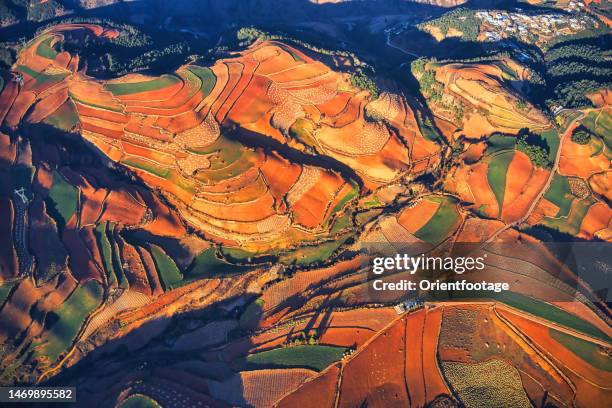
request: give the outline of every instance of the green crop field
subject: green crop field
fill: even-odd
[[[22,65],[18,65],[16,68],[16,71],[23,73],[35,78],[37,87],[48,84],[59,82],[61,81],[69,75],[68,73],[51,74],[46,74],[39,72],[37,72],[26,66]]]
[[[585,216],[590,208],[595,202],[591,197],[585,200],[579,200],[577,199],[571,202],[571,206],[567,217],[557,218],[553,218],[545,217],[543,221],[544,224],[565,233],[576,234],[580,231],[580,227]]]
[[[247,151],[247,149],[240,143],[223,136],[220,136],[213,144],[199,149],[189,149],[190,152],[203,155],[212,155],[209,157],[210,163],[210,170],[217,170],[225,168],[232,164],[239,159],[242,159]]]
[[[454,228],[460,217],[456,207],[454,199],[441,196],[437,196],[433,197],[427,197],[425,199],[441,203],[435,213],[429,221],[417,231],[413,234],[418,238],[426,242],[436,245],[440,243],[447,238]]]
[[[44,119],[44,123],[46,123],[59,129],[67,131],[71,131],[75,126],[79,124],[79,119],[77,111],[73,101],[69,99],[65,104],[50,115]]]
[[[82,105],[88,106],[99,109],[106,110],[114,112],[122,112],[122,109],[118,107],[116,108],[112,106],[106,106],[82,100],[70,92],[68,93],[70,98],[73,102],[77,102]]]
[[[311,120],[303,118],[298,118],[291,126],[289,130],[290,136],[309,146],[314,147],[318,145],[316,140],[313,135],[315,129],[314,124]]]
[[[94,234],[96,238],[98,247],[99,247],[102,258],[103,266],[107,276],[110,285],[117,284],[116,274],[115,273],[112,260],[112,248],[110,243],[106,234],[107,226],[108,222],[105,222],[98,224],[94,230]]]
[[[68,349],[76,338],[79,330],[84,323],[87,316],[99,306],[102,300],[103,290],[100,284],[96,280],[91,280],[86,283],[77,287],[63,304],[48,315],[46,321],[46,341],[40,347],[36,349],[36,353],[48,357],[50,362],[54,362],[59,358],[60,354]]]
[[[55,219],[61,224],[62,228],[77,210],[78,198],[78,189],[67,182],[61,174],[54,170],[53,175],[53,185],[49,191],[47,202],[49,211],[55,216],[59,216],[59,220]]]
[[[217,258],[214,247],[205,250],[195,257],[192,263],[187,269],[184,275],[186,279],[193,279],[229,276],[241,273],[249,269],[247,267],[231,264],[221,259]]]
[[[115,95],[119,96],[151,91],[160,90],[173,85],[180,81],[176,76],[170,75],[163,75],[158,78],[153,79],[148,81],[138,82],[112,83],[104,85],[106,89]]]
[[[283,255],[279,258],[279,262],[286,264],[296,263],[298,265],[309,265],[316,262],[321,262],[330,258],[338,248],[339,248],[350,238],[351,234],[345,234],[331,241],[329,241],[313,246],[305,246]]]
[[[120,161],[121,163],[145,171],[162,178],[167,179],[170,177],[171,169],[166,167],[161,167],[150,161],[138,158],[139,157],[129,157]]]
[[[350,212],[345,212],[342,216],[335,218],[331,228],[330,231],[331,234],[335,234],[345,230],[353,225],[352,220],[352,216]]]
[[[209,68],[192,65],[187,68],[194,74],[199,77],[202,83],[200,90],[201,93],[204,97],[208,96],[213,89],[216,83],[216,77],[213,72]]]
[[[604,139],[607,145],[610,146],[612,141],[612,115],[606,112],[596,112],[591,112],[583,119],[582,124],[584,126],[592,133],[599,136]]]
[[[111,242],[112,254],[112,258],[113,268],[115,272],[117,279],[119,287],[125,289],[129,289],[129,283],[124,273],[122,268],[122,264],[119,247],[117,242],[113,238],[112,243],[109,237],[109,242]],[[111,223],[107,228],[107,236],[112,237],[113,231],[114,233],[115,225]]]
[[[442,295],[438,295],[438,300],[449,299],[457,300],[462,299],[492,299],[546,320],[609,342],[611,339],[599,329],[581,318],[553,305],[516,292],[509,292],[496,293],[480,291],[453,291]]]
[[[556,157],[557,151],[560,145],[560,139],[558,133],[556,129],[552,129],[547,131],[540,133],[540,135],[547,143],[550,149],[549,154],[549,159],[551,163],[554,163]]]
[[[514,150],[516,143],[516,136],[511,136],[505,135],[498,133],[494,133],[487,141],[487,154],[492,155],[495,153],[500,152],[504,150]]]
[[[502,151],[490,157],[487,172],[487,180],[495,196],[499,206],[498,217],[501,217],[503,206],[505,192],[507,171],[510,164],[514,157],[514,150],[511,151],[508,150]]]
[[[559,207],[559,211],[556,215],[556,217],[563,217],[568,216],[574,197],[571,192],[567,178],[558,174],[555,174],[548,190],[544,195],[545,198]]]
[[[217,183],[226,179],[238,176],[249,170],[253,166],[251,162],[248,158],[250,154],[249,152],[244,152],[246,153],[238,160],[233,161],[225,167],[212,170],[201,170],[196,174],[196,178],[202,181]]]
[[[517,72],[508,65],[502,61],[497,61],[494,65],[498,66],[502,71],[502,75],[504,80],[518,80],[520,79]]]
[[[179,286],[183,280],[183,276],[182,275],[172,258],[169,257],[162,249],[155,245],[151,245],[151,252],[160,277],[165,290],[169,290]]]
[[[351,181],[351,189],[332,209],[330,213],[332,216],[336,213],[343,209],[347,203],[358,197],[359,193],[359,188],[357,184],[355,182]]]
[[[507,292],[494,295],[495,299],[531,314],[561,325],[606,341],[612,340],[608,336],[596,327],[577,316],[569,313],[551,304],[514,292]]]
[[[50,59],[55,59],[58,53],[57,52],[52,46],[51,48],[51,43],[54,39],[55,37],[53,36],[49,36],[48,38],[40,42],[36,50],[37,54],[45,58]]]
[[[315,345],[300,345],[300,346],[281,348],[257,353],[247,356],[244,362],[240,362],[246,370],[250,370],[270,368],[277,368],[296,367],[307,368],[320,371],[337,361],[341,360],[346,348],[342,347]]]
[[[600,351],[600,347],[595,344],[590,342],[553,329],[549,329],[550,336],[555,340],[571,351],[580,358],[589,364],[598,369],[610,372],[612,371],[612,360]]]

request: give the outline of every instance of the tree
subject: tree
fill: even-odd
[[[517,149],[527,155],[535,167],[549,168],[552,164],[550,160],[550,147],[545,139],[540,134],[531,133],[527,130],[520,130],[517,142]]]
[[[580,125],[573,133],[571,137],[571,140],[575,143],[582,145],[586,145],[590,142],[591,136],[590,132],[585,128],[581,126]]]

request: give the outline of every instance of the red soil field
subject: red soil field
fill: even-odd
[[[123,124],[127,123],[129,118],[125,114],[118,112],[107,110],[95,108],[84,104],[76,103],[77,111],[78,109],[79,116],[83,117],[87,116],[88,117],[97,118],[109,122],[121,123]]]
[[[258,75],[253,76],[241,95],[234,101],[226,117],[226,121],[242,124],[247,124],[255,122],[264,116],[265,113],[275,106],[272,101],[265,97],[267,90],[271,83],[271,81],[265,77]],[[257,128],[260,129],[259,125]]]
[[[505,225],[503,222],[495,220],[489,220],[473,217],[466,220],[457,238],[457,242],[471,242],[476,243],[485,241],[497,231]]]
[[[113,190],[108,195],[104,203],[104,212],[101,218],[103,220],[113,222],[120,222],[129,225],[135,225],[140,223],[145,214],[146,207],[136,200],[129,192],[120,190]]]
[[[101,252],[95,235],[94,234],[92,226],[88,226],[79,229],[79,236],[82,241],[90,252],[91,259],[94,264],[99,271],[103,271],[103,264]],[[102,282],[102,276],[99,276]]]
[[[599,154],[593,156],[593,145],[589,143],[585,145],[578,144],[573,142],[570,137],[566,137],[561,147],[561,155],[559,161],[559,172],[563,175],[574,176],[583,178],[587,178],[593,174],[610,169],[610,159],[604,154],[603,150],[608,148],[604,146]]]
[[[76,215],[75,215],[67,222],[62,235],[62,240],[69,255],[69,265],[73,275],[77,281],[82,282],[93,279],[103,282],[99,271],[89,255],[89,251],[79,234],[79,232],[76,228]]]
[[[586,406],[591,406],[598,401],[603,401],[609,399],[610,395],[610,391],[604,391],[612,380],[612,373],[596,368],[585,361],[559,343],[550,336],[550,329],[531,320],[506,310],[499,310],[499,313],[522,331],[531,341],[535,343],[540,350],[548,355],[557,365],[572,381],[577,388],[576,393],[577,400]]]
[[[588,181],[591,188],[595,193],[601,195],[607,199],[612,201],[612,180],[609,179],[612,175],[612,171],[601,172],[590,177]]]
[[[346,363],[343,370],[340,394],[338,402],[338,407],[351,407],[360,406],[365,400],[369,406],[384,406],[389,407],[398,406],[404,406],[408,400],[408,395],[404,378],[404,365],[400,363],[405,354],[406,339],[405,318],[396,321],[381,333]],[[406,355],[406,365],[410,356]]]
[[[68,90],[66,87],[49,94],[45,98],[40,100],[35,104],[33,110],[28,115],[27,120],[31,123],[37,123],[43,120],[57,110],[68,98]]]
[[[405,207],[400,213],[397,218],[399,223],[411,233],[413,233],[417,231],[427,223],[436,212],[440,204],[425,198],[418,201],[414,207]]]
[[[453,361],[467,363],[477,363],[494,359],[503,359],[516,368],[521,375],[528,376],[538,382],[545,390],[549,391],[549,398],[556,397],[564,401],[573,400],[574,392],[572,388],[549,360],[542,357],[522,335],[509,327],[496,313],[502,306],[482,305],[445,305],[443,315],[443,322],[439,342],[438,353],[441,361]],[[535,396],[529,394],[533,401]],[[532,391],[526,388],[527,393]]]
[[[450,189],[457,192],[461,199],[465,201],[474,203],[473,207],[478,209],[490,217],[497,218],[498,214],[498,204],[495,196],[488,183],[487,175],[488,163],[479,162],[471,166],[464,166],[457,168],[452,176],[448,178],[446,182]]]
[[[352,100],[353,94],[346,92],[339,92],[335,97],[321,104],[317,105],[318,109],[324,117],[332,118],[337,116],[347,108],[347,104]]]
[[[14,101],[10,110],[5,118],[5,124],[10,127],[13,128],[17,127],[21,121],[24,115],[34,102],[36,98],[35,92],[25,91],[21,91],[17,96]]]
[[[92,188],[87,191],[83,189],[80,191],[82,192],[80,202],[81,202],[80,219],[80,225],[82,226],[93,225],[97,223],[102,213],[103,204],[108,194],[108,190],[101,189],[95,190]]]
[[[216,118],[219,123],[223,123],[230,109],[231,109],[235,102],[242,94],[253,78],[253,74],[257,67],[258,63],[255,59],[245,58],[242,73],[240,77],[240,80],[228,96],[227,99],[217,112]]]
[[[592,239],[596,234],[598,232],[604,229],[608,229],[611,227],[610,223],[612,216],[612,210],[605,204],[601,202],[598,202],[591,206],[582,221],[578,235],[580,237],[587,239]]]
[[[422,337],[422,370],[424,378],[426,401],[431,401],[437,396],[443,394],[452,395],[442,375],[437,362],[437,354],[438,342],[442,317],[443,307],[439,307],[432,310],[427,310],[426,315],[425,324]],[[406,350],[407,356],[411,347],[407,345]],[[407,340],[415,338],[407,335]],[[413,371],[412,375],[416,375]]]
[[[145,196],[149,208],[155,208],[155,219],[144,227],[145,230],[155,235],[162,236],[182,237],[182,236],[186,235],[186,231],[178,215],[161,202],[157,196],[152,194],[149,194]]]
[[[29,223],[29,246],[33,256],[35,256],[37,263],[37,273],[47,271],[55,263],[55,268],[60,268],[64,266],[67,261],[59,255],[63,253],[64,247],[60,239],[55,221],[45,213],[45,203],[39,197],[30,204]]]
[[[330,407],[334,406],[336,395],[336,390],[341,369],[339,363],[328,368],[319,375],[308,380],[295,390],[285,396],[275,404],[275,407],[282,408],[288,408],[312,406],[321,407]]]
[[[406,342],[405,365],[405,377],[410,399],[410,405],[418,407],[424,406],[427,401],[426,382],[423,364],[423,348],[424,334],[426,327],[426,310],[420,310],[409,315],[406,319],[406,337],[410,340]]]
[[[153,296],[157,296],[163,293],[164,291],[163,287],[159,279],[158,272],[151,254],[150,255],[149,251],[141,247],[135,247],[140,256],[141,261],[144,267],[147,274],[147,278],[151,289],[151,293]]]
[[[292,163],[273,152],[272,154],[266,156],[266,159],[260,168],[266,180],[271,192],[279,202],[284,196],[295,183],[297,181],[302,170],[299,166]]]
[[[342,186],[343,180],[337,175],[327,171],[323,172],[319,181],[307,191],[302,196],[299,200],[294,203],[293,208],[295,215],[295,221],[299,224],[307,228],[314,228],[319,225],[324,221],[325,210],[334,196],[336,191]]]
[[[118,242],[120,246],[121,256],[122,261],[127,264],[127,268],[130,272],[127,276],[131,289],[146,295],[152,295],[151,286],[145,269],[143,265],[137,250],[131,245],[119,238]],[[116,233],[114,237],[118,238]]]
[[[505,221],[510,222],[517,220],[526,214],[529,208],[548,180],[549,172],[540,168],[534,168],[529,159],[523,152],[516,151],[510,164],[507,171],[504,197],[504,201],[501,218]]]

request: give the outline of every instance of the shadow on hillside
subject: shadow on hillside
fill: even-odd
[[[228,362],[224,361],[221,353],[203,350],[174,350],[173,345],[178,337],[196,330],[212,322],[236,318],[239,311],[234,306],[242,298],[234,296],[193,311],[178,313],[170,317],[162,317],[148,321],[120,338],[112,340],[95,347],[88,343],[80,348],[93,349],[73,366],[60,372],[60,374],[44,382],[42,386],[76,386],[79,406],[98,407],[114,406],[118,397],[127,390],[149,395],[165,406],[180,404],[186,406],[197,401],[210,402],[212,398],[207,394],[206,379],[220,380],[230,378],[233,374]],[[234,381],[233,394],[240,396],[241,385]],[[116,321],[108,330],[112,333],[120,329],[120,325]],[[180,398],[173,393],[171,389],[177,389],[184,395]],[[48,404],[56,408],[58,404]],[[91,339],[96,340],[96,334]],[[230,337],[225,344],[234,337]]]

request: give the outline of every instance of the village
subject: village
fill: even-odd
[[[514,37],[527,41],[535,39],[537,43],[542,43],[552,38],[564,35],[571,35],[584,30],[597,27],[595,20],[589,16],[583,15],[577,16],[573,15],[555,14],[537,14],[531,15],[520,12],[512,12],[496,10],[489,11],[476,11],[475,16],[482,21],[481,32],[485,41],[498,41],[503,38]],[[572,2],[574,6],[581,4]]]

